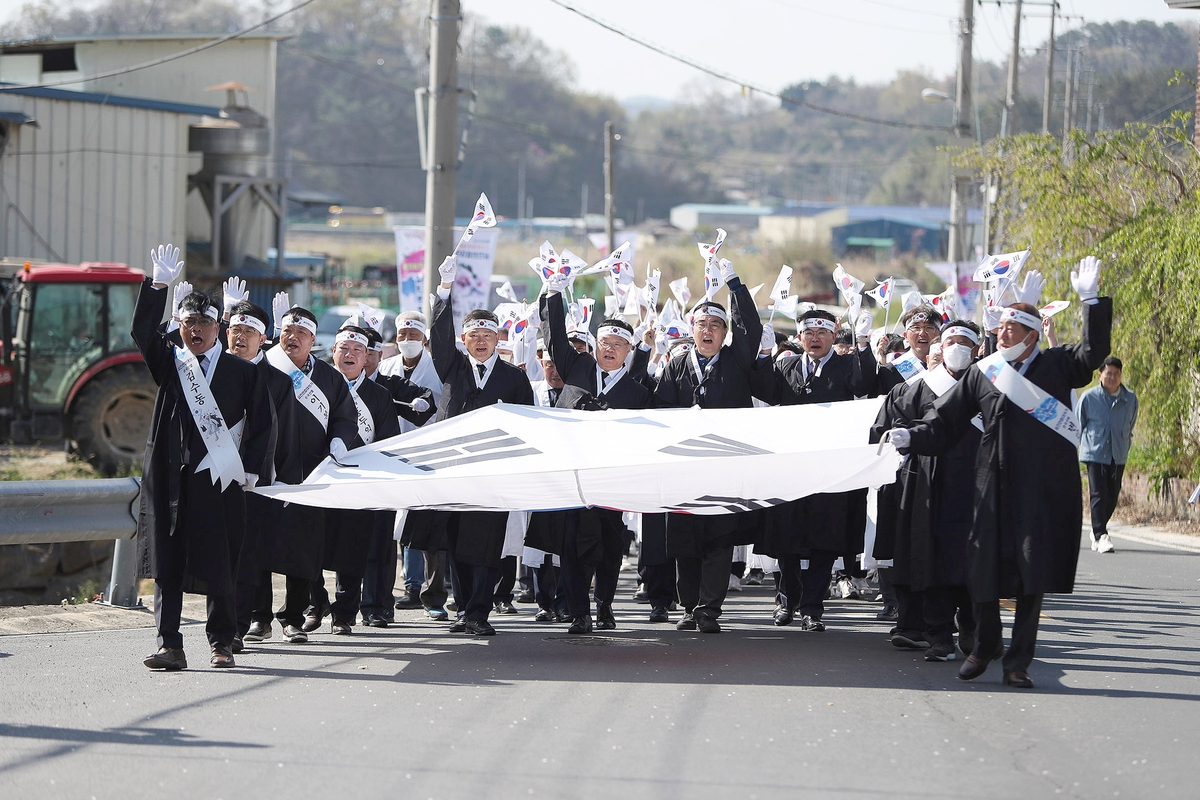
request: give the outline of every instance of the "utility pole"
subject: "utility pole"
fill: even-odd
[[[959,22],[958,49],[958,66],[956,88],[954,122],[954,136],[959,139],[972,137],[972,108],[971,91],[973,16],[974,0],[962,0],[962,15]],[[950,226],[948,248],[948,259],[955,263],[965,260],[968,252],[967,231],[967,199],[970,189],[971,175],[956,168],[953,178],[950,208]]]
[[[1075,104],[1075,91],[1076,63],[1078,51],[1068,47],[1067,56],[1067,69],[1064,92],[1063,136],[1065,142],[1075,122],[1074,108]]]
[[[454,217],[457,162],[457,110],[459,91],[457,83],[457,58],[458,34],[462,20],[460,0],[431,0],[430,27],[430,63],[428,93],[429,101],[426,167],[427,171],[424,275],[426,293],[433,291],[440,279],[437,271],[443,259],[452,253],[454,245]]]
[[[1051,107],[1053,94],[1054,44],[1055,19],[1057,8],[1057,2],[1053,0],[1050,5],[1051,10],[1050,21],[1050,33],[1047,51],[1047,61],[1043,102],[1042,133],[1049,133]]]
[[[1008,68],[1004,123],[1001,135],[1005,137],[1016,133],[1018,122],[1018,111],[1017,107],[1018,97],[1020,45],[1020,32],[1022,13],[1022,0],[1015,0],[1015,16],[1013,30],[1012,46]]]
[[[614,175],[614,134],[612,121],[606,121],[604,127],[604,147],[605,207],[605,230],[607,246],[607,251],[606,255],[611,253],[615,246],[615,205],[616,201]]]

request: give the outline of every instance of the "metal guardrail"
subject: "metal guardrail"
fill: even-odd
[[[42,544],[115,539],[112,577],[106,595],[106,602],[113,606],[132,607],[137,606],[136,547],[132,540],[136,531],[136,505],[140,489],[140,478],[119,479],[16,481],[0,483],[0,545],[23,544]]]

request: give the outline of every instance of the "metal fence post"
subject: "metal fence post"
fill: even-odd
[[[136,539],[117,539],[114,543],[114,548],[111,578],[105,596],[104,604],[115,607],[128,608],[136,608],[142,606],[138,598],[136,571]]]

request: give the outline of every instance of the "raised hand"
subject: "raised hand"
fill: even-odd
[[[167,244],[151,250],[151,259],[153,267],[153,285],[164,287],[171,284],[181,273],[185,263],[179,258],[180,248]]]

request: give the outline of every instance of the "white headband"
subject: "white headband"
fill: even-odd
[[[301,327],[307,330],[315,336],[317,332],[317,327],[316,323],[302,316],[289,314],[282,317],[283,329],[293,325]]]
[[[353,331],[343,329],[338,331],[335,337],[335,343],[339,343],[344,341],[348,341],[358,343],[366,347],[370,347],[368,338],[366,335]]]
[[[917,323],[924,322],[928,322],[940,328],[940,317],[936,318],[934,315],[927,311],[920,311],[914,314],[905,325],[906,329]]]
[[[482,317],[463,322],[463,331],[482,329],[497,333],[499,329],[498,325],[495,321]]]
[[[801,329],[820,328],[836,333],[837,325],[834,321],[821,317],[814,316],[803,319],[800,323]]]
[[[265,324],[260,320],[254,316],[243,314],[238,314],[231,316],[229,325],[242,325],[250,327],[254,329],[261,334],[265,334],[266,330]]]
[[[705,316],[709,316],[720,319],[724,323],[728,324],[728,317],[725,311],[718,306],[712,305],[704,305],[696,309],[691,316],[691,321],[693,325],[698,318]]]
[[[634,339],[633,334],[625,329],[614,325],[600,327],[597,331],[597,339],[606,335],[612,335],[620,337],[629,344],[634,344]]]
[[[961,336],[971,341],[974,345],[978,345],[980,341],[979,336],[969,328],[962,326],[951,326],[942,331],[940,340],[944,341],[953,336]]]
[[[368,350],[372,352],[382,352],[383,348],[383,345],[381,341],[368,345]]]
[[[403,328],[418,329],[423,335],[427,330],[427,326],[420,320],[409,318],[397,320],[397,328]]]
[[[209,305],[202,313],[203,315],[215,320],[217,320],[219,316],[219,312],[215,306]],[[180,317],[181,320],[187,316],[191,316],[197,312],[186,312],[183,317]]]
[[[1001,311],[1000,322],[1013,321],[1025,326],[1040,333],[1042,322],[1040,318],[1016,308],[1008,307]]]

